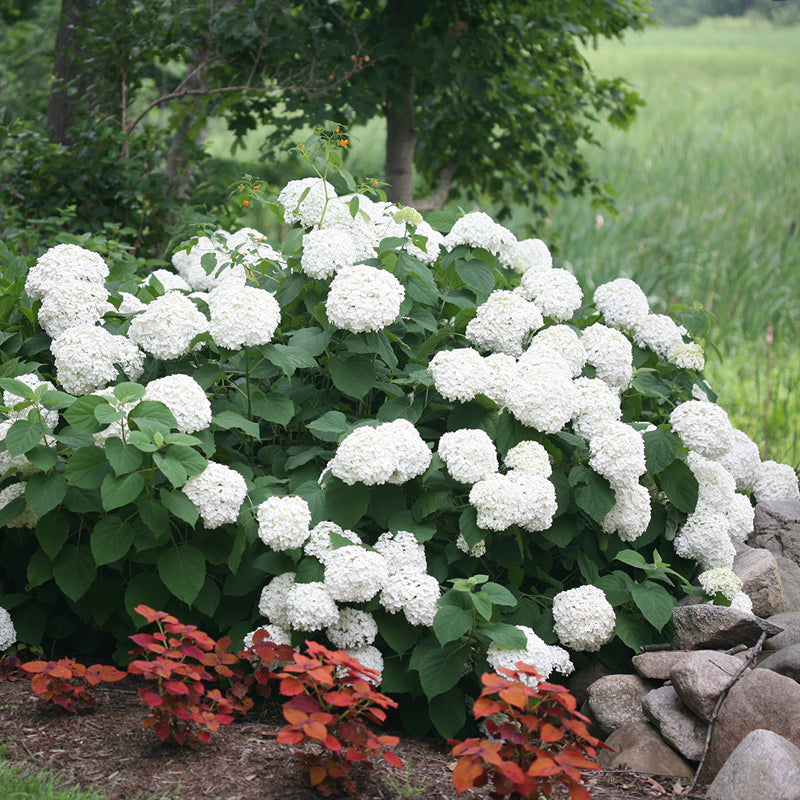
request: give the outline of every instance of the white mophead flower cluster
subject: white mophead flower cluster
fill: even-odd
[[[245,479],[240,473],[228,466],[214,462],[209,462],[205,469],[197,475],[189,478],[181,489],[198,511],[205,527],[209,529],[217,528],[224,524],[237,522],[239,511],[247,493],[247,487]]]
[[[438,453],[444,462],[449,473],[453,479],[462,483],[473,484],[498,472],[499,465],[497,452],[493,441],[485,431],[478,429],[462,429],[442,434],[439,440]]]
[[[210,315],[209,332],[215,343],[221,347],[233,350],[238,350],[246,346],[253,346],[270,343],[280,322],[280,307],[273,294],[268,291],[231,280],[223,282],[209,293],[207,300]]]
[[[698,580],[704,592],[713,599],[717,594],[721,594],[731,602],[743,588],[743,583],[740,577],[731,570],[724,568],[715,568],[703,572],[698,576]]]
[[[340,268],[331,282],[326,303],[326,313],[329,321],[337,327],[355,333],[381,330],[396,320],[405,296],[405,288],[391,272],[371,266],[359,264]]]
[[[661,359],[670,360],[670,355],[674,353],[681,357],[679,349],[684,343],[684,331],[670,316],[662,314],[648,314],[634,326],[632,330],[635,344],[640,347],[652,349]]]
[[[334,187],[328,182],[315,177],[289,181],[279,194],[277,200],[284,208],[284,221],[288,224],[299,222],[306,226],[312,226],[319,225],[321,221],[329,203],[337,197]]]
[[[508,450],[504,459],[505,466],[520,472],[542,477],[549,478],[552,473],[550,457],[546,449],[538,442],[527,440],[519,443]]]
[[[511,253],[511,267],[517,272],[521,274],[533,269],[550,269],[553,265],[553,259],[547,244],[537,237],[518,241]]]
[[[577,393],[568,364],[557,353],[549,357],[538,357],[520,360],[517,370],[513,374],[506,389],[505,405],[513,416],[524,425],[545,433],[557,433],[570,421],[576,411]]]
[[[332,277],[338,270],[355,264],[358,259],[358,255],[355,243],[352,236],[348,231],[335,228],[321,228],[306,233],[303,239],[303,252],[301,258],[301,267],[304,273],[313,278],[320,279],[326,279]]]
[[[763,502],[781,500],[800,500],[800,492],[798,488],[798,475],[790,465],[779,463],[772,460],[766,460],[761,463],[756,473],[752,488],[753,495],[757,502]]]
[[[195,379],[188,375],[173,374],[147,382],[143,400],[162,402],[175,417],[178,431],[189,434],[205,430],[211,423],[212,415],[211,404],[205,392]]]
[[[486,393],[489,383],[489,369],[485,360],[478,351],[472,348],[459,348],[451,350],[442,350],[437,352],[428,364],[428,370],[433,380],[435,388],[446,399],[454,401],[465,402],[472,400],[477,394]]]
[[[521,295],[535,304],[543,316],[560,323],[570,320],[583,301],[583,293],[575,276],[564,268],[527,270],[523,275],[518,290]]]
[[[0,606],[0,654],[16,643],[17,639],[17,635],[10,613],[4,608]]]
[[[347,607],[341,609],[338,621],[326,629],[327,638],[335,647],[345,650],[363,648],[373,643],[378,633],[378,628],[372,613],[355,608]]]
[[[556,493],[553,483],[544,476],[515,470],[502,474],[498,473],[475,483],[469,492],[469,502],[477,511],[477,526],[485,530],[503,531],[515,524],[530,532],[546,530],[551,526],[557,507]]]
[[[554,631],[559,640],[567,647],[579,651],[595,652],[613,637],[616,624],[616,616],[613,608],[600,588],[590,585],[584,585],[560,592],[554,597],[553,604]]]
[[[731,449],[733,445],[733,428],[726,412],[719,406],[708,401],[692,400],[677,405],[670,415],[670,422],[674,431],[678,434],[685,446],[710,459],[718,458]]]
[[[72,244],[61,244],[50,248],[38,259],[26,276],[25,291],[32,300],[42,300],[53,291],[58,292],[61,282],[66,279],[83,281],[88,286],[103,286],[109,274],[109,269],[103,258],[98,254],[80,246]]]
[[[517,240],[513,233],[495,221],[487,214],[483,212],[472,212],[464,215],[455,222],[450,231],[444,238],[444,246],[449,251],[462,244],[477,248],[482,248],[497,256],[504,265],[509,265],[517,244]]]
[[[364,426],[355,429],[340,443],[334,456],[327,468],[331,473],[349,485],[359,482],[368,485],[391,483],[402,484],[422,474],[430,465],[432,453],[412,423],[403,418],[374,427]]]
[[[545,681],[554,670],[564,675],[569,675],[574,669],[568,653],[561,647],[546,644],[530,627],[518,625],[514,626],[526,636],[526,647],[519,649],[510,648],[496,642],[490,644],[487,653],[487,660],[491,667],[496,671],[502,668],[507,669],[516,669],[518,662],[534,667]],[[532,676],[524,676],[525,682],[534,687],[540,682]]]
[[[646,472],[646,466],[644,442],[641,433],[629,425],[619,421],[609,421],[598,428],[589,441],[590,451],[589,464],[595,472],[604,477],[611,483],[612,487],[627,486],[638,483],[639,478]]]
[[[363,603],[371,600],[385,584],[389,574],[389,570],[384,555],[356,544],[334,549],[328,556],[325,563],[324,582],[334,600],[341,602]]]
[[[260,504],[257,510],[258,535],[262,542],[273,550],[280,551],[296,548],[304,545],[310,534],[311,511],[306,500],[298,496],[271,496]]]
[[[523,354],[525,340],[543,325],[544,321],[541,313],[536,305],[510,291],[504,290],[496,290],[491,293],[486,301],[477,308],[476,316],[467,324],[466,337],[476,348],[496,353],[504,353],[517,357]]]
[[[209,321],[188,297],[178,291],[171,291],[149,302],[145,310],[133,317],[127,334],[131,341],[156,358],[165,360],[176,359],[186,355],[193,349],[192,340],[197,336],[208,331]]]
[[[598,286],[594,293],[593,298],[596,308],[603,316],[606,325],[613,328],[629,330],[633,330],[644,321],[650,311],[647,296],[635,281],[625,278],[619,278]]]
[[[288,625],[291,629],[305,631],[314,631],[324,629],[336,624],[339,618],[339,610],[324,583],[319,580],[306,583],[292,583],[287,592],[285,600],[286,606],[285,612]]]
[[[595,367],[597,377],[619,391],[624,391],[630,383],[633,373],[632,361],[633,356],[631,343],[623,333],[600,323],[595,323],[582,331],[581,340],[587,355],[587,363]]]

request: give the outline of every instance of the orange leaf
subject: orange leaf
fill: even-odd
[[[561,768],[549,757],[545,756],[541,756],[535,760],[531,766],[526,770],[526,774],[531,777],[540,777],[556,775],[561,772]]]
[[[385,761],[391,765],[402,768],[403,764],[400,758],[395,754],[391,752],[385,751],[382,754]]]
[[[312,767],[309,774],[311,785],[316,786],[322,783],[328,775],[327,770],[322,766],[317,765]]]
[[[456,791],[461,792],[474,786],[479,779],[484,775],[484,768],[480,762],[467,758],[463,758],[458,761],[453,772],[453,783]]]
[[[559,742],[563,737],[563,733],[551,723],[546,722],[541,725],[539,732],[539,736],[543,742]]]

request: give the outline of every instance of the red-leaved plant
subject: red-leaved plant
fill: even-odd
[[[128,671],[153,682],[155,686],[137,689],[141,702],[152,710],[142,727],[152,727],[159,739],[164,741],[170,738],[180,745],[188,744],[193,747],[208,741],[212,732],[233,721],[235,712],[245,713],[254,703],[247,695],[248,689],[238,670],[231,667],[239,661],[237,656],[226,651],[231,642],[227,636],[216,641],[195,626],[182,624],[173,616],[140,604],[134,610],[159,629],[156,633],[139,633],[130,637],[139,647],[130,653],[141,657],[129,663]],[[224,695],[218,687],[211,688],[208,684],[218,681],[219,677],[232,680]]]
[[[31,675],[31,687],[34,693],[47,702],[51,702],[72,713],[96,707],[97,701],[90,691],[102,682],[116,682],[126,677],[126,673],[111,666],[95,664],[88,667],[71,658],[63,658],[56,661],[44,661],[40,660],[27,662],[21,665],[21,669]]]
[[[254,632],[251,646],[238,654],[240,658],[246,660],[252,667],[256,693],[264,697],[268,697],[270,693],[270,680],[276,677],[276,669],[293,660],[295,652],[291,646],[283,644],[278,644],[271,640],[266,629],[262,628]]]
[[[589,720],[577,711],[577,701],[565,687],[544,682],[533,667],[519,662],[516,670],[501,668],[497,673],[484,673],[481,678],[484,687],[473,708],[475,719],[487,718],[485,725],[490,738],[470,738],[464,741],[449,740],[453,747],[452,754],[458,758],[453,774],[454,787],[459,792],[491,782],[493,789],[489,795],[494,800],[537,800],[541,797],[549,797],[555,783],[567,786],[571,800],[590,800],[590,795],[582,780],[580,769],[601,769],[595,762],[596,747],[608,747],[589,733],[586,724]]]
[[[387,763],[401,768],[401,760],[387,749],[398,745],[398,736],[377,735],[368,727],[367,722],[383,723],[386,718],[385,708],[396,707],[396,702],[375,690],[373,684],[379,677],[378,673],[365,667],[356,659],[341,651],[331,651],[319,643],[306,641],[307,655],[292,651],[291,660],[276,677],[280,680],[279,692],[290,699],[282,703],[282,713],[288,724],[276,736],[279,743],[296,745],[310,743],[314,746],[308,750],[295,752],[294,756],[311,767],[309,775],[312,786],[326,795],[343,790],[351,794],[357,793],[352,773],[353,764],[360,763],[370,770],[372,755],[380,754]]]

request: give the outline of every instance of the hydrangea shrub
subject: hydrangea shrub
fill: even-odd
[[[11,616],[0,624],[0,642],[58,640],[91,652],[128,639],[142,602],[235,641],[263,625],[279,644],[315,639],[345,650],[382,676],[382,690],[409,699],[399,707],[409,729],[456,735],[484,672],[525,661],[544,676],[569,673],[589,651],[613,664],[631,648],[667,637],[672,607],[696,573],[731,569],[734,547],[752,529],[753,501],[799,497],[792,467],[761,460],[755,443],[731,425],[702,375],[702,348],[695,340],[709,325],[701,309],[686,309],[678,320],[653,312],[641,288],[623,277],[586,292],[568,269],[554,265],[546,244],[536,239],[520,241],[484,213],[422,216],[361,193],[342,169],[350,194],[339,194],[329,181],[336,165],[323,135],[305,143],[318,176],[291,182],[270,200],[255,182],[242,184],[250,201],[270,206],[286,225],[282,242],[269,242],[254,229],[206,231],[173,254],[171,270],[118,255],[107,260],[78,243],[58,244],[32,263],[7,257],[3,272],[0,452],[0,604]],[[730,580],[705,575],[704,591],[746,608]]]

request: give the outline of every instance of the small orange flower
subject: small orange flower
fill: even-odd
[[[339,143],[341,147],[345,147],[349,144],[349,140],[347,139],[341,139],[339,142]]]
[[[260,190],[261,188],[261,184],[257,184],[254,186],[254,190]]]
[[[250,205],[250,201],[248,199],[244,199],[246,200],[243,200],[243,204],[246,208],[247,207]]]

